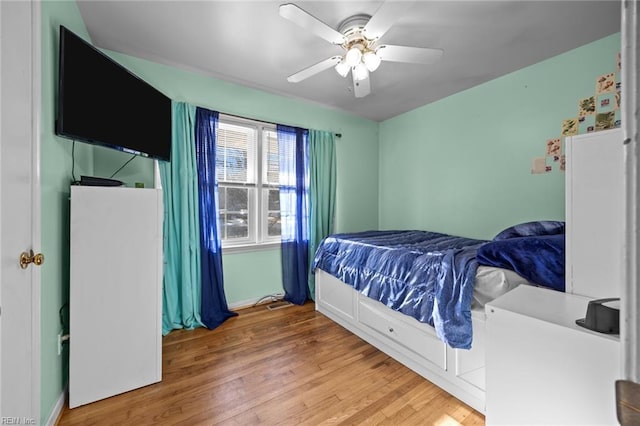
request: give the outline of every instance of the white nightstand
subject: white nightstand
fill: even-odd
[[[596,333],[576,325],[575,320],[585,316],[589,298],[526,285],[522,285],[486,305],[487,320],[486,325],[487,340],[486,361],[486,425],[544,424],[617,425],[614,382],[620,377],[620,345],[618,336]]]

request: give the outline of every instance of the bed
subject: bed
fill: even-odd
[[[313,261],[316,285],[316,309],[328,317],[480,412],[485,412],[484,304],[502,295],[521,284],[547,286],[562,291],[564,283],[564,222],[536,221],[517,225],[504,229],[492,241],[473,239],[428,231],[406,230],[374,231],[329,235],[319,246]]]

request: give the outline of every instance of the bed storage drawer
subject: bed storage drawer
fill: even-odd
[[[320,269],[316,269],[315,273],[316,277],[316,301],[336,314],[355,320],[355,300],[356,294],[351,286],[346,285],[339,280]]]
[[[428,324],[423,324],[412,318],[388,309],[385,313],[379,312],[382,304],[365,296],[361,296],[359,300],[358,315],[359,322],[403,346],[441,369],[446,371],[446,344],[437,338],[433,329]]]

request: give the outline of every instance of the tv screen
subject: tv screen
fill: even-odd
[[[127,152],[166,161],[170,161],[171,135],[171,99],[127,70],[65,27],[60,25],[59,89],[56,128],[56,134],[72,139],[117,149]]]

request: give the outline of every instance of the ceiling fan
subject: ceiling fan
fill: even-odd
[[[353,81],[355,97],[361,98],[367,96],[370,92],[370,80],[369,75],[377,69],[382,61],[428,64],[434,63],[442,57],[444,50],[435,48],[424,48],[394,45],[378,44],[379,39],[388,31],[396,20],[405,12],[412,2],[388,2],[383,3],[373,16],[365,14],[359,14],[349,17],[342,21],[337,30],[331,27],[297,6],[291,3],[279,5],[279,15],[312,32],[335,45],[342,47],[346,53],[342,55],[336,55],[308,67],[288,77],[289,82],[296,83],[304,80],[334,66],[338,74],[345,78],[351,71]]]

